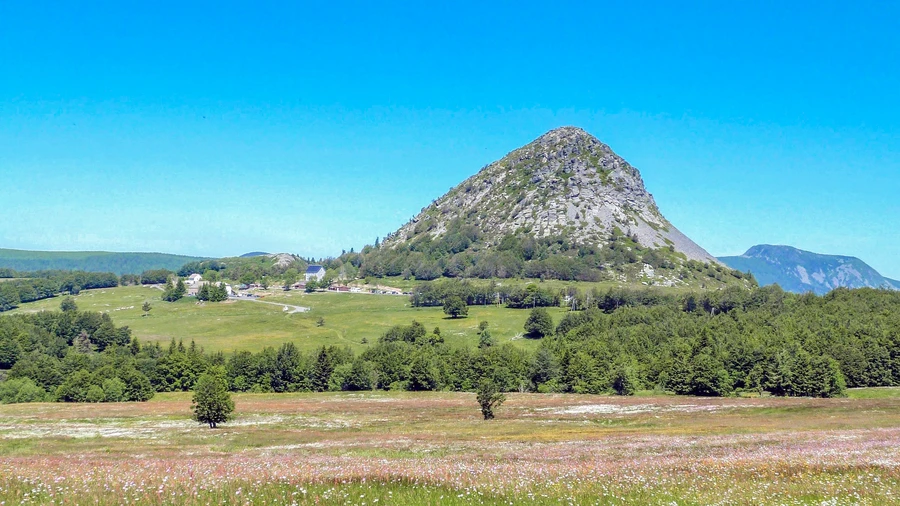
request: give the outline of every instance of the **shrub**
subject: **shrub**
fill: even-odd
[[[104,393],[104,401],[109,402],[119,402],[125,400],[125,393],[126,385],[120,378],[111,378],[103,381],[102,385],[102,389]]]
[[[622,365],[617,367],[613,372],[612,379],[612,387],[616,394],[621,395],[629,396],[633,395],[637,389],[638,380],[634,370],[630,365]]]
[[[29,378],[20,378],[16,379],[11,379],[0,383],[0,403],[8,404],[12,403],[43,402],[50,400],[49,396],[45,390],[36,384]]]
[[[105,394],[103,390],[100,386],[96,385],[91,385],[88,389],[85,395],[85,401],[94,403],[101,402],[105,401]]]
[[[542,338],[553,333],[553,321],[547,310],[541,307],[537,307],[532,309],[531,313],[526,321],[524,328],[525,332],[530,336],[536,338]]]
[[[477,402],[479,403],[484,420],[490,420],[494,418],[494,408],[499,407],[505,400],[505,396],[500,392],[496,383],[489,379],[482,379],[479,384],[476,396]]]

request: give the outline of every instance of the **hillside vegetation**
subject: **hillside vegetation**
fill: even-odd
[[[91,251],[72,252],[68,251],[34,251],[7,249],[0,248],[0,268],[7,268],[18,271],[65,270],[96,272],[111,272],[117,275],[128,274],[138,274],[146,270],[159,269],[176,270],[186,263],[204,259],[199,257],[157,253],[130,253]]]
[[[115,371],[135,369],[158,391],[189,390],[200,373],[212,366],[223,366],[232,390],[272,391],[401,389],[408,390],[469,390],[486,380],[507,391],[635,394],[639,389],[706,396],[720,396],[738,393],[826,397],[844,395],[847,387],[900,386],[900,293],[875,289],[836,290],[823,297],[787,294],[776,287],[747,290],[733,287],[719,291],[667,293],[656,290],[609,290],[590,301],[585,309],[564,312],[560,307],[523,309],[471,306],[468,318],[446,318],[433,328],[414,316],[437,316],[439,309],[400,308],[389,318],[383,310],[361,315],[348,294],[315,294],[336,302],[330,317],[318,321],[315,296],[307,298],[317,319],[298,318],[327,334],[330,322],[355,321],[360,325],[412,316],[416,319],[389,328],[363,327],[359,341],[320,336],[315,345],[309,335],[256,340],[257,353],[239,348],[227,355],[205,351],[205,339],[187,342],[169,337],[168,344],[140,342],[113,310],[105,314],[75,309],[80,297],[63,305],[64,312],[22,313],[0,317],[0,368],[10,367],[8,378],[37,398],[86,399],[90,389],[100,399],[107,380],[138,381],[139,377],[120,378]],[[162,302],[144,312],[166,311],[198,307],[211,311],[181,313],[193,317],[166,328],[191,327],[210,330],[228,342],[242,318],[229,312],[260,306],[252,301],[199,305]],[[503,325],[480,319],[490,314],[521,317],[524,339],[500,341],[493,336],[506,331]],[[356,301],[391,301],[399,298],[358,295]],[[453,331],[462,328],[477,334],[477,344]],[[251,322],[258,330],[277,315]],[[291,320],[295,315],[280,315],[281,320]],[[19,389],[7,394],[19,399]],[[293,343],[299,336],[302,348]]]

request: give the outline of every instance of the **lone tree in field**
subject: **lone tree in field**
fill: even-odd
[[[66,312],[73,312],[77,311],[77,305],[75,301],[72,297],[67,296],[61,301],[60,306],[61,311]]]
[[[151,309],[152,309],[151,305],[149,301],[145,301],[142,306],[143,316],[148,316]]]
[[[477,394],[477,400],[480,406],[485,420],[490,420],[494,418],[493,409],[500,406],[505,400],[505,395],[500,392],[496,383],[489,379],[482,379],[478,385]]]
[[[195,385],[192,401],[193,419],[199,422],[208,424],[210,428],[216,428],[217,424],[226,422],[232,418],[231,414],[234,410],[234,403],[229,394],[223,371],[219,368],[214,368],[199,377]]]
[[[468,310],[466,303],[460,296],[450,296],[445,301],[443,308],[444,313],[448,315],[452,318],[457,318],[461,316],[467,316]]]
[[[542,338],[553,333],[553,321],[547,310],[541,307],[537,307],[532,310],[525,324],[524,329],[529,336],[537,338]]]

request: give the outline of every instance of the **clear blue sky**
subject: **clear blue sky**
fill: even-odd
[[[587,2],[431,3],[173,2],[46,2],[0,0],[0,247],[63,250],[157,251],[216,256],[260,250],[322,256],[361,246],[397,228],[429,202],[488,163],[558,125],[584,127],[638,167],[665,216],[714,255],[737,254],[757,243],[787,244],[819,252],[859,256],[889,277],[900,278],[900,127],[900,6],[894,2]]]

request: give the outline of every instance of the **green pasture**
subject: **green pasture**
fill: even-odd
[[[865,388],[852,388],[847,390],[847,397],[851,399],[883,399],[900,398],[900,387],[869,387]]]
[[[509,342],[527,348],[538,347],[538,341],[521,337],[529,311],[495,306],[471,306],[467,318],[450,319],[438,308],[412,308],[406,296],[338,293],[277,292],[260,300],[312,308],[310,312],[287,314],[283,306],[249,301],[232,301],[200,304],[193,298],[186,298],[174,303],[163,302],[160,298],[162,291],[154,287],[129,286],[84,291],[74,298],[80,310],[108,312],[117,325],[127,325],[139,340],[167,343],[172,339],[193,340],[208,351],[259,350],[267,346],[278,346],[285,342],[292,342],[305,351],[324,345],[346,345],[358,351],[365,347],[364,338],[370,345],[391,326],[419,321],[430,331],[439,326],[446,342],[456,345],[478,345],[478,322],[488,321],[491,334],[498,343]],[[58,309],[61,298],[53,298],[22,305],[15,313]],[[557,323],[565,312],[565,308],[549,308]],[[141,307],[145,301],[151,302],[151,311],[145,317]],[[318,326],[320,317],[325,325]]]

